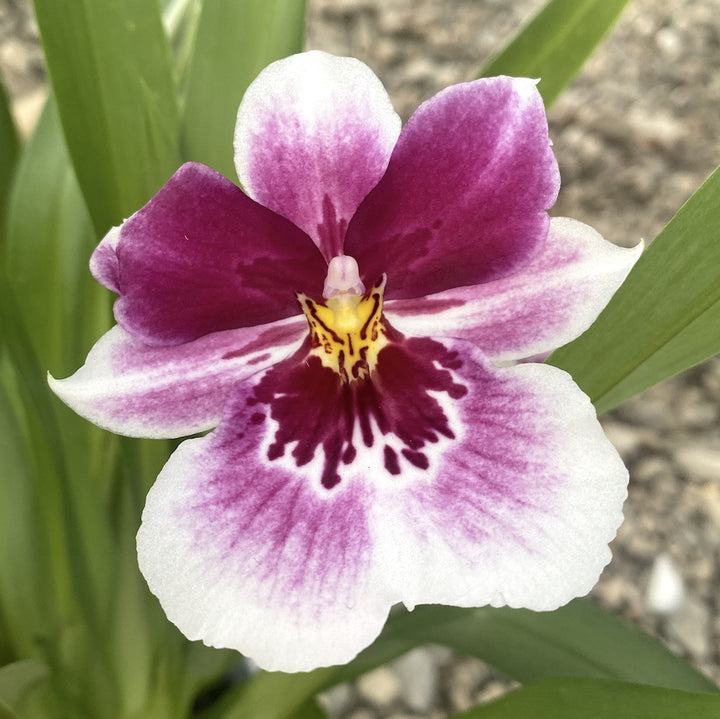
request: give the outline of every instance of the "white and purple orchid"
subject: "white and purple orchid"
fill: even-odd
[[[628,473],[599,426],[591,403],[563,370],[521,359],[543,356],[588,328],[626,276],[641,251],[616,248],[579,221],[548,218],[560,185],[543,105],[533,80],[498,77],[451,86],[420,106],[403,129],[384,89],[368,67],[356,60],[311,51],[273,63],[250,86],[239,109],[234,158],[245,193],[216,172],[199,164],[184,164],[148,204],[105,237],[92,256],[91,269],[98,282],[117,293],[115,326],[96,343],[80,371],[50,385],[68,405],[93,422],[120,434],[161,438],[215,431],[183,442],[170,458],[148,496],[138,537],[139,566],[168,616],[189,638],[242,651],[266,669],[296,671],[348,661],[376,638],[393,604],[439,603],[457,606],[505,605],[549,611],[590,590],[610,557],[608,545],[621,521]]]

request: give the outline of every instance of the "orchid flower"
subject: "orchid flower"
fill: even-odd
[[[50,378],[52,389],[73,409],[98,425],[127,436],[172,438],[212,431],[179,444],[148,494],[137,541],[140,569],[172,622],[189,638],[239,650],[268,670],[300,671],[348,661],[377,637],[393,604],[439,603],[462,607],[489,605],[551,610],[590,590],[610,558],[609,544],[622,519],[628,472],[602,431],[590,402],[565,371],[525,359],[546,354],[584,332],[620,285],[641,252],[615,247],[579,221],[548,218],[560,184],[536,81],[499,76],[451,86],[421,105],[403,128],[379,79],[359,60],[310,51],[274,63],[251,84],[240,105],[235,134],[235,162],[244,192],[207,166],[184,164],[150,202],[103,239],[90,259],[94,278],[118,295],[114,308],[117,324],[94,345],[84,366],[64,381]]]

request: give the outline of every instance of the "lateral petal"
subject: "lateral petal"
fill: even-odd
[[[278,323],[209,334],[189,343],[171,347],[157,347],[144,344],[116,325],[99,340],[91,350],[84,364],[73,376],[60,380],[49,377],[51,389],[76,412],[97,425],[122,435],[155,438],[169,438],[189,435],[212,428],[218,423],[228,391],[236,383],[282,359],[293,351],[307,332],[307,325],[303,318],[292,318]]]
[[[409,607],[422,603],[439,603],[457,606],[505,605],[548,611],[588,592],[611,557],[608,546],[621,522],[628,475],[615,449],[604,435],[588,398],[579,390],[567,373],[543,364],[527,364],[500,369],[489,364],[473,344],[447,340],[443,343],[457,354],[456,381],[468,388],[467,394],[456,404],[452,428],[457,438],[423,480],[400,484],[377,492],[373,506],[372,526],[395,571],[395,585]]]
[[[631,249],[618,247],[605,240],[592,227],[568,218],[553,218],[544,251],[526,267],[507,277],[475,286],[458,288],[411,300],[398,300],[385,303],[386,313],[396,327],[407,334],[455,337],[473,341],[494,361],[509,361],[544,355],[576,338],[590,326],[625,279],[642,252],[642,243]]]
[[[187,163],[180,168],[150,201],[121,225],[119,238],[105,239],[98,247],[91,263],[104,285],[120,290],[114,309],[117,323],[143,342],[155,345],[177,345],[214,332],[267,323],[297,314],[296,290],[321,293],[326,271],[326,263],[307,235],[283,218],[247,197],[242,191],[212,169],[196,163]]]
[[[541,250],[547,234],[549,220],[546,210],[553,205],[559,188],[559,172],[550,145],[544,108],[534,80],[498,77],[451,86],[421,105],[401,132],[384,176],[361,204],[348,229],[344,251],[357,259],[367,285],[386,271],[388,278],[386,299],[418,297],[453,288],[498,279],[524,266]]]
[[[320,51],[311,51],[280,60],[267,67],[248,88],[239,109],[234,141],[236,169],[241,183],[251,197],[289,219],[313,238],[327,260],[341,253],[347,224],[362,200],[377,182],[383,173],[400,130],[400,121],[380,81],[364,63],[350,57],[336,57]]]

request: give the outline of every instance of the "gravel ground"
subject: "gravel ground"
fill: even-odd
[[[635,0],[572,85],[550,111],[551,132],[564,183],[554,214],[569,215],[591,224],[611,240],[624,245],[651,239],[720,161],[720,0],[677,0],[671,5],[660,0]],[[720,674],[720,359],[716,358],[624,404],[603,418],[606,430],[624,458],[632,474],[625,522],[613,546],[614,558],[592,595],[602,604],[659,637],[718,682]],[[404,119],[422,101],[446,85],[471,79],[483,63],[499,49],[519,25],[543,3],[538,0],[381,0],[309,0],[307,46],[362,58],[379,74]],[[323,702],[336,719],[441,718],[505,692],[511,683],[479,663],[433,646],[418,651],[326,695]],[[14,98],[21,128],[28,132],[42,100],[43,74],[35,29],[22,0],[0,0],[0,70]],[[655,563],[682,582],[683,596],[667,607],[647,589]]]

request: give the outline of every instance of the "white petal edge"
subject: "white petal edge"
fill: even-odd
[[[218,447],[212,444],[219,429],[207,437],[185,441],[171,457],[148,494],[137,541],[139,566],[152,592],[158,597],[167,616],[189,639],[241,651],[267,671],[298,672],[348,662],[379,635],[393,602],[380,582],[380,568],[368,561],[367,538],[363,536],[364,515],[371,496],[358,484],[329,498],[320,498],[308,483],[283,471],[264,467],[250,451],[238,452],[232,465],[231,492],[213,494],[217,476]]]
[[[492,397],[486,392],[470,394],[459,407],[455,433],[464,438],[457,447],[444,454],[441,471],[426,483],[414,483],[398,491],[379,491],[373,504],[373,528],[384,554],[380,564],[396,568],[391,581],[407,606],[436,603],[464,607],[491,605],[549,611],[589,592],[612,557],[608,545],[623,520],[622,506],[627,494],[628,473],[614,447],[604,435],[591,402],[564,371],[543,364],[525,364],[507,368],[491,368],[470,343],[452,342],[454,348],[462,348],[465,362],[472,358],[495,374],[509,388],[519,388],[520,394]],[[499,471],[517,459],[537,462],[538,471],[518,480],[518,502],[504,482],[496,497],[466,470],[470,466],[480,469],[486,455],[497,464],[499,474],[488,484],[502,476]],[[483,438],[483,419],[491,410],[498,431],[517,435],[521,444],[523,431],[534,429],[546,435],[517,450],[499,434],[495,444]],[[537,403],[537,417],[528,411]],[[489,411],[487,403],[498,405]]]
[[[314,239],[329,260],[340,251],[344,234],[342,228],[331,251],[318,226],[328,221],[325,204],[329,200],[334,207],[335,219],[339,225],[347,224],[362,200],[382,176],[400,131],[401,122],[381,82],[368,66],[355,58],[339,57],[320,51],[309,51],[276,61],[264,69],[249,86],[239,107],[234,138],[236,171],[242,186],[251,197],[292,221]]]
[[[306,321],[297,317],[270,324],[210,334],[186,344],[169,347],[153,347],[143,344],[117,325],[100,338],[90,351],[84,365],[68,378],[58,380],[48,374],[48,383],[55,394],[74,411],[98,426],[126,436],[154,438],[175,438],[207,430],[218,424],[225,398],[230,387],[282,359],[297,348],[306,334]]]

